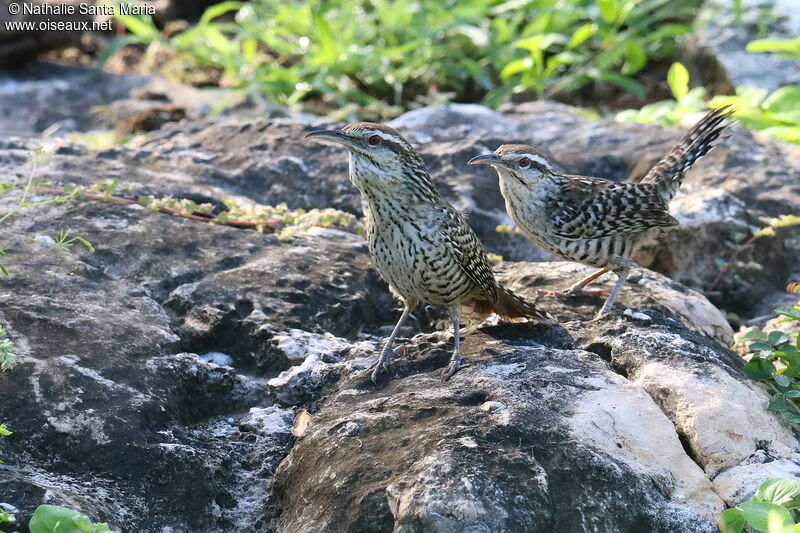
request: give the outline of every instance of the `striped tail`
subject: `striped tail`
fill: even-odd
[[[462,303],[462,311],[468,318],[479,319],[486,318],[494,312],[502,317],[507,319],[526,318],[532,322],[548,325],[556,325],[558,321],[545,311],[539,308],[532,302],[514,293],[498,284],[498,300],[494,303],[484,299],[474,299]]]
[[[729,118],[733,111],[728,105],[708,113],[684,136],[663,159],[653,167],[640,183],[651,183],[656,185],[662,198],[668,204],[677,192],[683,180],[685,174],[697,160],[712,150],[716,145],[728,137],[721,134],[731,123]]]

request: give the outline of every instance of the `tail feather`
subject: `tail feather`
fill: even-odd
[[[469,318],[485,318],[494,312],[505,319],[526,318],[530,321],[547,325],[557,325],[557,320],[545,311],[539,308],[532,302],[503,287],[498,285],[498,299],[495,303],[482,299],[476,299],[462,304],[462,310]]]
[[[729,136],[721,134],[732,122],[729,118],[734,110],[729,106],[725,106],[708,113],[683,137],[663,159],[653,167],[643,179],[641,183],[651,183],[656,185],[665,202],[669,203],[677,192],[683,180],[685,174],[697,160],[709,152],[720,142]]]

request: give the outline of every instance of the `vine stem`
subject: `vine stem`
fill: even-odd
[[[219,222],[216,217],[199,215],[178,210],[162,206],[154,210],[164,213],[206,223],[253,229],[268,228],[274,233],[284,225],[284,221],[278,220],[257,221],[237,220],[227,220],[223,222]],[[86,191],[82,191],[78,195],[83,198],[110,202],[125,205],[140,205],[138,198],[135,200],[118,196],[110,195],[103,193],[95,193]],[[47,188],[38,190],[40,193],[59,195],[67,194],[63,188]],[[352,229],[340,225],[332,224],[325,227],[355,234],[358,233]]]
[[[32,166],[22,195],[17,206],[0,218],[0,225],[7,219],[25,206],[25,201],[30,191],[34,177],[40,163],[35,158],[31,160]]]
[[[760,237],[757,233],[752,236],[732,254],[711,282],[706,289],[706,293],[712,291],[723,278],[729,269],[729,265],[736,261],[740,253],[741,253],[755,242]]]

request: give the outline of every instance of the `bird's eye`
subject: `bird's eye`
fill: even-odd
[[[381,137],[378,135],[373,135],[369,137],[368,142],[370,146],[377,146],[379,145],[381,141]]]
[[[519,167],[524,168],[529,166],[531,162],[530,158],[524,157],[523,157],[518,161]]]

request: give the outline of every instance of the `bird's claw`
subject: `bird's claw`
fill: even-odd
[[[592,322],[596,322],[600,320],[609,314],[610,314],[610,310],[605,310],[601,309],[594,317],[591,321]]]
[[[448,381],[453,375],[461,369],[465,368],[470,366],[470,363],[464,360],[460,360],[458,361],[452,361],[448,367],[441,372],[441,381],[444,382]]]
[[[383,356],[379,356],[369,367],[364,370],[364,375],[368,375],[373,383],[376,383],[378,374],[388,368],[388,360],[384,360]]]
[[[372,381],[375,382],[378,374],[387,368],[387,362],[383,360],[383,356],[377,356],[379,357],[363,371],[363,375],[370,376]]]

